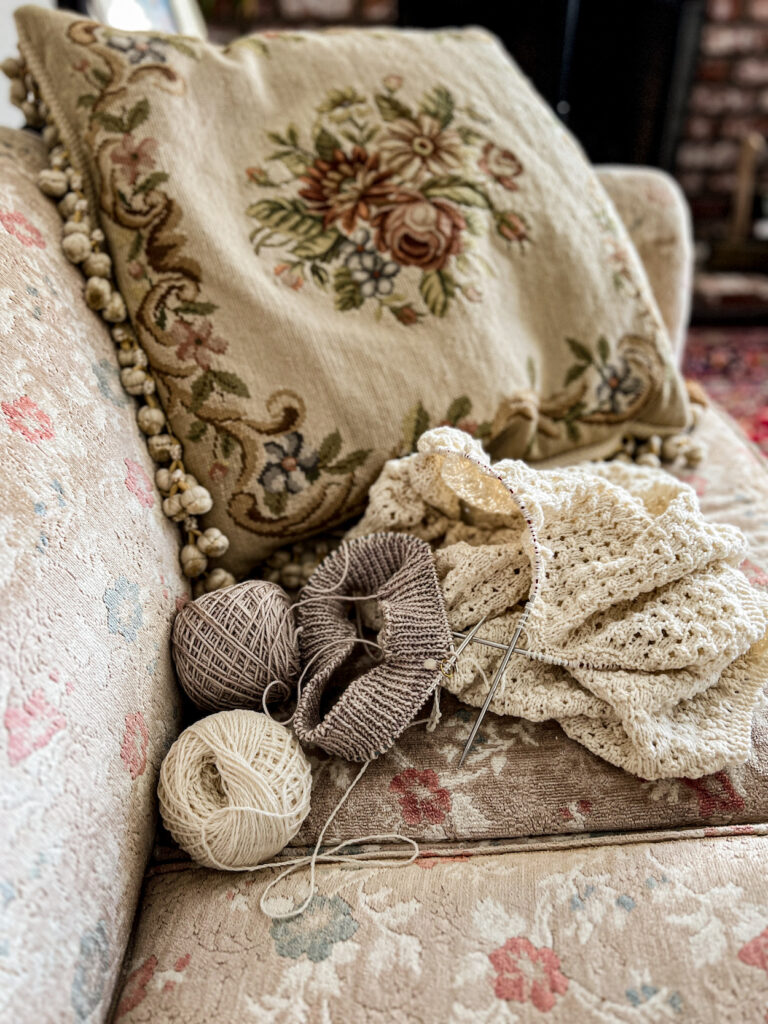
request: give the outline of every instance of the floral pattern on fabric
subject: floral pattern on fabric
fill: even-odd
[[[415,326],[425,316],[445,317],[456,300],[476,302],[482,299],[481,277],[488,272],[471,239],[490,230],[520,250],[531,240],[526,216],[509,206],[510,195],[523,186],[523,165],[514,153],[488,138],[486,118],[440,83],[413,102],[405,101],[403,77],[390,75],[372,95],[353,87],[331,89],[316,107],[314,125],[307,132],[293,125],[266,133],[273,148],[260,164],[246,169],[247,180],[270,195],[251,204],[246,213],[257,223],[250,236],[255,252],[277,248],[279,273],[289,272],[294,288],[311,279],[315,287],[332,293],[337,310],[344,312],[370,305],[378,318],[386,311],[402,326]]]

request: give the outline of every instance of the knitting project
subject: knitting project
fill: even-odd
[[[297,703],[293,726],[299,739],[352,761],[367,761],[385,752],[408,726],[441,681],[440,664],[454,648],[429,545],[415,537],[390,532],[348,542],[327,557],[309,579],[297,609],[301,663],[312,671]],[[344,597],[371,596],[377,621],[384,621],[377,640],[383,650],[383,662],[356,675],[356,626],[348,617],[351,602]],[[330,682],[340,682],[345,673],[354,676],[327,713],[321,705]]]
[[[748,759],[753,710],[768,675],[768,596],[752,587],[738,567],[746,553],[746,541],[738,528],[706,522],[693,489],[661,470],[614,462],[538,471],[518,460],[492,464],[479,443],[456,428],[437,428],[421,436],[417,454],[388,462],[371,491],[367,512],[348,537],[381,530],[406,531],[434,544],[435,565],[452,629],[463,629],[488,616],[478,635],[508,645],[521,615],[527,616],[518,645],[527,653],[514,655],[490,706],[493,711],[537,721],[556,719],[568,735],[605,759],[646,779],[701,776]],[[443,685],[469,704],[482,705],[503,652],[471,645]]]

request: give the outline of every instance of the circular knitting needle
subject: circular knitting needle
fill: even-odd
[[[480,711],[474,723],[460,759],[458,767],[462,766],[472,746],[493,697],[509,662],[515,651],[516,645],[524,624],[525,615],[523,615],[519,624],[516,629],[511,643],[508,647],[490,686],[488,694]]]

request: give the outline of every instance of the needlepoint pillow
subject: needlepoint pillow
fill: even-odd
[[[687,401],[646,276],[615,211],[584,156],[491,35],[475,30],[431,33],[365,30],[251,36],[223,49],[181,37],[119,32],[76,16],[26,7],[17,12],[21,50],[53,129],[53,169],[68,160],[109,244],[119,289],[152,373],[173,437],[152,447],[158,458],[179,456],[175,438],[183,445],[186,469],[214,498],[203,524],[221,529],[232,541],[222,565],[241,573],[277,546],[327,528],[360,510],[368,488],[387,458],[410,450],[424,428],[453,423],[483,439],[497,456],[524,456],[532,461],[603,456],[617,451],[623,436],[669,435],[687,425]],[[122,304],[98,273],[89,278],[87,298],[115,322]],[[86,249],[65,237],[68,255],[88,268]],[[128,375],[141,391],[142,366]],[[178,500],[168,513],[184,518]]]

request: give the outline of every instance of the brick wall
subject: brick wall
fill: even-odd
[[[706,19],[702,33],[700,54],[689,104],[689,115],[677,156],[678,178],[691,203],[697,237],[708,240],[722,237],[727,227],[741,139],[753,129],[768,137],[768,0],[709,0]],[[768,194],[768,161],[763,160],[760,173],[760,190]]]

